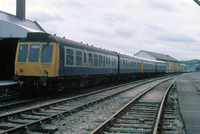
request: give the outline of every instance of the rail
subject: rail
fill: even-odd
[[[132,106],[142,97],[147,93],[153,89],[154,88],[161,84],[160,82],[159,84],[154,86],[150,88],[149,88],[141,93],[135,98],[132,100],[117,112],[111,117],[103,123],[100,125],[94,130],[89,134],[96,134],[103,133],[104,129],[106,129],[110,124],[114,124],[112,123],[110,123],[116,121],[119,117],[123,115],[123,113],[127,113],[125,112],[129,110],[126,109],[128,109]],[[151,132],[154,132],[154,130],[155,129],[156,129],[158,128],[156,126],[158,126],[157,123],[158,120],[159,122],[159,119],[156,119],[156,125],[155,127],[155,128],[151,128],[153,129]],[[159,118],[160,118],[160,113],[161,113],[160,111],[162,110],[159,110],[159,116],[156,117]],[[136,130],[136,133],[140,133],[139,129],[137,132]],[[171,87],[173,84],[170,85],[170,86]],[[167,92],[168,92],[169,88],[168,88]],[[167,93],[165,93],[165,97],[166,95]],[[144,131],[141,133],[145,133]],[[165,82],[164,80],[162,83]],[[161,107],[160,109],[162,109]],[[155,132],[157,131],[155,130]],[[162,105],[163,107],[163,104]]]
[[[169,91],[175,82],[175,81],[170,85],[165,93],[165,95],[164,95],[161,103],[160,106],[156,121],[153,131],[153,134],[157,134],[157,132],[158,128],[161,115],[164,105],[165,101],[166,101],[167,95]]]
[[[66,110],[60,108],[56,113],[52,114],[49,116],[42,117],[41,119],[37,119],[36,121],[26,123],[10,129],[4,131],[1,133],[11,133],[23,131],[34,126],[40,125],[41,123],[50,121],[51,119],[60,117],[61,116],[65,114],[69,114],[76,111],[84,108],[90,105],[101,102],[102,101],[108,99],[121,93],[136,87],[143,84],[148,83],[151,81],[155,81],[153,80],[152,80],[145,82],[141,82],[140,84],[136,84],[132,87],[118,91],[114,93],[111,94],[113,95],[107,95],[97,96],[100,97],[92,100],[93,101],[88,100],[88,102],[74,106],[72,107],[74,108],[68,108],[70,109]],[[90,93],[66,99],[61,100],[51,103],[43,105],[44,106],[39,106],[32,108],[20,111],[5,115],[1,116],[0,117],[2,120],[7,118],[8,117],[15,118],[13,117],[19,116],[23,114],[26,114],[31,113],[31,115],[33,111],[38,111],[41,109],[47,109],[49,110],[56,105],[62,105],[65,103],[67,104],[69,101],[87,97],[87,96],[103,92],[104,91],[110,91],[110,89],[114,89],[118,87],[124,86],[126,84],[122,84],[124,85],[116,86],[111,88],[107,88],[103,90],[97,91]],[[133,84],[132,82],[131,84]],[[43,114],[45,114],[44,112]]]

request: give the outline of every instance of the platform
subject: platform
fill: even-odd
[[[12,80],[4,80],[0,81],[0,88],[1,86],[5,86],[14,85],[18,83],[16,82],[15,82]]]
[[[188,73],[180,75],[177,79],[177,86],[179,102],[180,106],[181,114],[183,118],[185,125],[187,133],[188,134],[199,134],[200,132],[200,98],[199,91],[198,91],[200,88],[200,72],[194,72],[192,73]]]

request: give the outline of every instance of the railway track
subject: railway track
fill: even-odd
[[[27,132],[31,131],[32,132],[39,132],[43,133],[48,132],[53,132],[57,131],[57,127],[52,127],[52,123],[53,119],[59,119],[64,115],[69,115],[94,104],[100,103],[100,102],[108,99],[127,91],[150,82],[154,81],[156,80],[151,80],[147,82],[133,83],[131,83],[113,87],[91,93],[86,94],[66,99],[60,100],[59,101],[27,109],[16,112],[12,112],[8,114],[2,115],[0,117],[1,122],[0,125],[0,133],[13,133],[26,131]]]
[[[186,129],[185,131],[184,123],[182,119],[182,117],[180,113],[179,103],[178,98],[178,94],[176,88],[176,86],[173,86],[171,90],[170,89],[169,94],[168,96],[165,105],[164,103],[164,108],[162,114],[161,113],[160,123],[158,127],[159,133],[172,134],[178,134],[176,133],[186,134]]]
[[[0,81],[0,102],[6,102],[4,101],[15,100],[13,99],[17,98],[17,96],[18,86],[16,82],[6,81]]]
[[[17,99],[17,101],[15,97],[15,100],[2,103],[0,103],[0,110],[4,110],[8,111],[12,108],[13,108],[24,105],[29,104],[31,104],[41,100],[45,98],[41,98],[29,99]],[[1,115],[3,113],[1,112],[0,112]]]
[[[3,110],[5,109],[10,110],[8,109],[12,108],[22,105],[29,104],[33,102],[35,102],[42,99],[40,96],[40,98],[36,97],[34,98],[32,97],[31,99],[26,98],[25,100],[24,96],[25,97],[24,95],[20,95],[18,92],[20,89],[19,85],[15,82],[9,81],[1,81],[0,84],[0,110]],[[1,114],[3,113],[0,111],[0,115]]]
[[[169,88],[164,88],[162,87],[166,87],[166,83],[165,83],[155,87],[154,87],[145,91],[132,100],[107,120],[96,128],[96,129],[91,132],[91,134],[108,133],[151,133],[155,134],[160,133],[170,133],[168,134],[175,133],[173,134],[183,132],[180,128],[183,129],[183,126],[179,127],[177,127],[176,121],[182,121],[180,116],[179,114],[179,119],[177,119],[176,111],[174,110],[175,106],[175,104],[171,103],[167,103],[166,100],[168,94],[174,83],[170,84]],[[171,99],[173,98],[171,95]],[[166,106],[163,105],[166,104]],[[154,98],[156,97],[157,99]]]
[[[9,98],[0,99],[0,110],[8,109],[5,112],[10,111],[12,111],[13,109],[14,108],[27,104],[30,105],[32,103],[34,103],[41,100],[42,102],[43,100],[45,104],[46,99],[47,101],[50,100],[55,100],[57,98],[63,98],[63,94],[62,95],[58,93],[58,96],[53,97],[53,98],[49,96],[48,95],[45,99],[45,97],[36,98],[26,99],[28,98],[24,99],[23,97],[17,96],[14,97],[14,95],[12,98],[8,97]],[[98,93],[96,92],[91,93],[93,91],[101,90],[100,93],[101,92],[102,92],[106,90],[113,89],[111,88],[110,88],[102,86],[102,87],[93,88],[84,90],[81,90],[80,94],[88,93],[89,91],[91,94],[91,95],[95,93]],[[114,85],[113,84],[113,88],[120,87],[125,85],[127,84],[121,84],[116,86]],[[64,96],[65,98],[67,97],[74,96],[69,94],[69,95],[65,96],[67,95]],[[1,113],[0,111],[0,114],[4,114],[4,112],[3,110]],[[153,80],[148,80],[146,81],[150,82]],[[135,82],[133,83],[137,83],[141,81],[137,81]],[[10,85],[8,85],[4,84],[6,87]],[[102,90],[100,89],[105,88],[105,90]],[[132,82],[128,83],[130,84],[134,82]],[[159,77],[158,79],[160,79]],[[15,108],[14,111],[15,110],[16,110]]]

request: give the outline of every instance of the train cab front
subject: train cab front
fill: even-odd
[[[19,42],[18,45],[16,53],[15,66],[15,72],[14,81],[21,83],[33,84],[37,85],[39,84],[45,86],[48,82],[48,80],[54,78],[58,76],[58,65],[60,64],[56,63],[59,61],[58,46],[56,43],[51,43],[45,42],[47,43],[39,42]]]

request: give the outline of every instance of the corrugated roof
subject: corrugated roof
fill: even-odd
[[[169,55],[166,55],[153,52],[141,50],[140,52],[143,51],[154,57],[158,60],[162,60],[169,61],[167,60],[172,61],[176,61],[177,63],[178,60],[174,58]]]
[[[29,20],[24,19],[26,20],[24,20],[19,17],[16,16],[2,11],[0,11],[0,20],[3,21],[7,22],[21,26],[31,29],[43,32],[45,32],[43,28],[35,21],[34,22]]]

